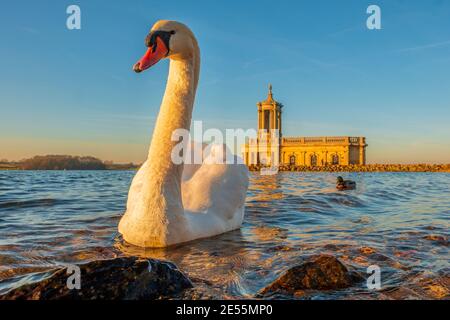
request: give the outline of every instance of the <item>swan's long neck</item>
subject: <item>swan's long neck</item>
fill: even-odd
[[[172,141],[172,135],[175,130],[182,129],[189,130],[190,126],[195,95],[198,69],[194,59],[187,60],[171,60],[169,74],[165,92],[157,119],[149,152],[148,158],[151,163],[152,169],[160,173],[169,174],[175,174],[181,178],[182,165],[178,165],[174,164],[171,158],[172,149],[180,142],[176,141]]]
[[[200,62],[200,54],[197,46],[193,53],[187,58],[183,59],[171,60],[167,85],[153,135],[148,157],[148,176],[143,186],[143,191],[146,198],[144,203],[151,204],[152,212],[147,212],[148,215],[152,215],[151,219],[167,223],[176,219],[181,219],[184,212],[181,193],[181,181],[183,169],[183,164],[175,164],[171,159],[172,150],[180,141],[172,141],[172,133],[178,129],[190,129],[193,106],[198,81]]]

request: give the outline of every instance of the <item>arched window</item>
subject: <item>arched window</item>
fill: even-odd
[[[313,154],[310,156],[310,162],[311,166],[317,166],[317,155]]]
[[[332,164],[334,165],[338,165],[339,163],[339,156],[337,154],[333,154],[335,155],[332,155]]]
[[[293,154],[291,157],[290,155],[289,161],[290,165],[295,165],[296,163],[296,158]]]

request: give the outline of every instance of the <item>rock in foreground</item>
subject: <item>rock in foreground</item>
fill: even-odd
[[[275,294],[293,295],[300,290],[333,290],[347,288],[363,280],[359,274],[349,271],[339,260],[332,256],[322,255],[312,257],[302,264],[291,268],[272,283],[261,291],[260,295],[265,296]]]
[[[35,300],[80,299],[90,300],[95,299],[123,299],[127,300],[144,299],[157,299],[161,297],[170,297],[192,287],[190,280],[171,263],[157,260],[141,260],[129,257],[130,258],[118,258],[111,260],[94,261],[83,265],[79,265],[81,272],[81,289],[68,289],[67,280],[73,273],[67,273],[67,268],[58,269],[49,277],[39,282],[17,288],[0,297],[0,300],[22,299]]]

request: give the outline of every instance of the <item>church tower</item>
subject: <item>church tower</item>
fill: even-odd
[[[266,100],[257,103],[258,111],[258,131],[257,148],[258,152],[257,157],[257,164],[273,165],[277,166],[279,164],[280,156],[281,133],[282,125],[282,104],[278,102],[273,98],[272,85],[269,84],[268,96]]]
[[[261,134],[264,134],[265,129],[265,133],[270,135],[271,130],[278,130],[279,136],[281,140],[282,121],[282,117],[281,117],[283,105],[275,100],[274,101],[272,90],[272,86],[270,83],[269,87],[268,98],[264,101],[257,103],[258,111],[258,134],[261,138]]]

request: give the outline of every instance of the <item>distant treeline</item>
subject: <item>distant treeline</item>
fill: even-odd
[[[97,158],[89,156],[51,155],[47,155],[43,156],[37,156],[17,162],[8,162],[4,160],[0,161],[0,169],[7,170],[75,170],[126,170],[139,168],[140,166],[132,163],[126,164],[115,164],[111,162],[104,162]]]
[[[27,170],[106,170],[106,165],[102,161],[96,158],[92,157],[64,156],[66,155],[49,155],[45,156],[36,156],[30,159],[24,160],[21,164],[22,169]]]

